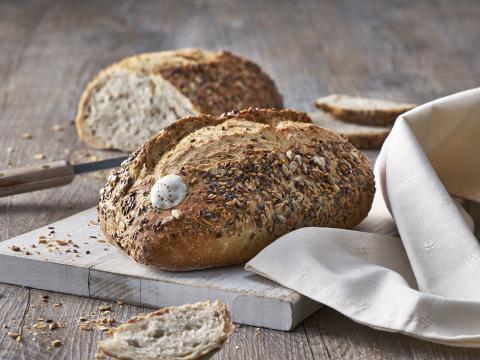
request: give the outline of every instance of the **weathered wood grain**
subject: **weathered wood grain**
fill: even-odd
[[[228,0],[181,1],[177,0],[155,1],[118,0],[114,3],[103,1],[3,0],[0,6],[0,167],[41,163],[32,159],[35,153],[45,153],[46,160],[98,156],[110,156],[87,150],[78,140],[71,122],[83,86],[102,66],[133,53],[189,46],[229,49],[257,60],[275,79],[288,107],[313,111],[313,99],[331,92],[343,92],[356,95],[375,96],[420,103],[444,95],[476,86],[480,83],[479,50],[480,26],[480,8],[475,0],[455,1],[433,0],[429,1],[395,0],[288,1]],[[480,357],[480,351],[451,348],[369,329],[352,322],[330,309],[324,308],[291,334],[264,330],[257,336],[254,328],[242,327],[214,359],[349,359],[391,358],[396,359],[471,359]],[[102,177],[82,176],[66,187],[0,199],[0,239],[7,239],[95,205]],[[53,311],[40,300],[42,292],[0,284],[0,321],[30,319],[34,310]],[[91,359],[101,334],[97,332],[84,332],[68,327],[58,333],[66,343],[53,351],[56,359]],[[7,329],[0,328],[0,359],[46,359],[52,357],[43,345],[35,345],[27,339],[20,345],[6,335]],[[92,311],[102,302],[58,294],[49,294],[64,305],[52,315],[64,322],[82,313]],[[125,307],[122,319],[143,309]],[[51,130],[56,123],[63,125],[64,131]],[[22,139],[21,135],[28,132],[33,139]]]
[[[256,328],[244,326],[239,326],[226,345],[216,354],[211,358],[215,360],[232,359],[284,359],[315,360],[310,349],[301,326],[289,333],[279,331]]]
[[[8,335],[9,332],[16,332],[20,334],[22,333],[22,329],[28,310],[30,299],[30,290],[23,288],[4,284],[0,284],[0,350],[0,359],[4,359],[12,358],[16,351],[15,349],[21,345]]]
[[[125,322],[131,317],[140,313],[145,313],[142,307],[124,306],[109,303],[112,308],[112,315],[104,315],[99,311],[99,307],[107,303],[103,301],[77,297],[36,290],[30,290],[28,296],[24,298],[18,311],[25,311],[21,328],[12,325],[11,328],[22,332],[22,340],[17,342],[10,339],[4,342],[5,346],[0,349],[0,359],[12,358],[12,354],[15,354],[13,358],[26,359],[84,359],[93,358],[96,351],[96,344],[100,339],[105,337],[104,333],[97,329],[90,331],[81,330],[79,318],[84,317],[88,319],[98,319],[104,317],[114,317],[117,323]],[[31,327],[42,320],[57,322],[60,327],[54,330]],[[52,340],[58,340],[62,341],[62,346],[57,348],[51,345]],[[45,295],[49,297],[47,302],[42,299]]]
[[[320,309],[317,313],[304,322],[307,338],[316,359],[413,359],[418,360],[423,359],[478,359],[480,352],[475,349],[464,349],[429,343],[424,341],[398,334],[378,331],[373,329],[353,322],[332,309],[325,307]]]

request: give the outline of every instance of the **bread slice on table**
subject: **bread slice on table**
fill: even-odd
[[[175,307],[167,307],[143,316],[135,317],[128,322],[110,331],[110,338],[99,343],[99,354],[107,355],[116,359],[129,360],[188,360],[201,359],[221,347],[225,341],[235,330],[229,314],[224,305],[218,301],[213,302],[209,301]]]
[[[416,105],[412,104],[395,102],[391,101],[359,97],[355,97],[347,95],[331,94],[331,95],[319,98],[315,102],[316,107],[326,112],[343,121],[349,122],[362,125],[381,126],[391,126],[399,115],[414,108]]]
[[[220,116],[202,115],[182,119],[170,125],[153,137],[129,157],[109,178],[101,194],[98,210],[100,226],[107,239],[137,261],[161,269],[181,271],[238,264],[248,261],[272,241],[297,228],[311,226],[352,228],[362,221],[369,212],[375,191],[374,178],[369,160],[344,137],[313,124],[307,114],[288,110],[271,110],[249,109]]]
[[[379,149],[389,134],[392,128],[384,127],[364,125],[359,125],[341,121],[322,111],[317,111],[309,114],[310,115],[314,123],[322,127],[340,134],[348,138],[348,139],[357,149],[364,150],[370,150]]]
[[[143,143],[150,137],[179,118],[200,113],[215,114],[248,107],[283,108],[282,98],[271,78],[254,62],[225,51],[215,52],[198,49],[183,49],[179,50],[141,54],[130,57],[109,66],[98,74],[88,85],[82,94],[78,107],[76,119],[77,132],[82,140],[92,147],[102,149],[116,149],[130,152]]]

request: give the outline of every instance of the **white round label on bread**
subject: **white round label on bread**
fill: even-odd
[[[169,209],[174,207],[180,204],[184,199],[187,191],[187,187],[183,180],[180,176],[176,175],[167,175],[157,180],[153,186],[150,193],[150,199],[153,205],[160,208],[165,209]]]

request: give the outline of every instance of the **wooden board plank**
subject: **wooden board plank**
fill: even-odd
[[[159,271],[137,263],[115,247],[105,241],[96,221],[96,209],[93,208],[52,224],[0,243],[0,282],[46,290],[114,301],[119,300],[125,303],[155,308],[211,299],[218,299],[224,302],[231,312],[234,321],[238,323],[281,330],[290,330],[320,307],[317,303],[289,289],[282,287],[275,283],[243,270],[243,266],[238,266],[179,273]]]

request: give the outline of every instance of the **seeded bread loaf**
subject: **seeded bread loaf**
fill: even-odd
[[[312,119],[315,124],[324,128],[338,133],[348,138],[348,139],[357,149],[368,150],[379,149],[389,134],[391,129],[388,127],[373,126],[365,125],[359,125],[341,121],[322,111],[318,111],[310,114]]]
[[[133,318],[127,324],[123,324],[109,332],[110,338],[99,343],[100,354],[123,360],[186,360],[203,359],[221,346],[234,330],[230,316],[224,305],[218,301],[213,302],[209,301],[175,307],[164,308],[146,315]]]
[[[283,108],[282,99],[273,81],[253,62],[225,51],[215,53],[198,49],[184,49],[180,50],[141,54],[133,56],[111,65],[99,73],[86,88],[78,106],[76,121],[77,132],[82,140],[94,148],[107,149],[117,149],[131,152],[167,125],[182,117],[202,113],[218,115],[231,110],[253,107]]]
[[[401,114],[414,108],[417,105],[376,99],[356,97],[346,95],[332,94],[331,95],[319,98],[315,102],[316,107],[326,112],[343,121],[364,125],[379,126],[389,126],[393,125],[397,117]]]
[[[243,263],[250,259],[271,242],[282,235],[297,228],[309,226],[352,228],[368,214],[374,195],[374,180],[369,160],[343,137],[314,125],[306,114],[287,110],[267,110],[250,109],[219,116],[202,115],[182,119],[164,129],[136,151],[111,175],[102,191],[98,209],[101,228],[109,242],[113,243],[137,261],[160,269],[187,270]],[[152,202],[151,189],[166,178],[166,200],[171,200],[171,208],[158,207]],[[178,204],[179,195],[170,199],[168,191],[183,190],[183,200]],[[172,186],[172,178],[180,179],[185,184]]]

